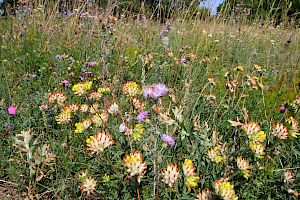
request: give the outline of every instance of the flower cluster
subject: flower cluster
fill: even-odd
[[[257,123],[253,122],[248,122],[247,124],[243,124],[242,127],[248,137],[249,141],[249,147],[252,151],[258,157],[262,157],[264,154],[265,156],[265,147],[263,143],[266,139],[266,135],[262,130],[261,132],[261,128]]]
[[[81,96],[85,94],[86,94],[86,92],[92,88],[92,81],[87,81],[89,82],[75,84],[72,88],[72,90],[74,93],[75,94],[79,96]]]
[[[125,155],[124,159],[122,160],[125,161],[121,164],[128,168],[127,169],[126,172],[129,173],[129,176],[132,177],[136,176],[138,181],[139,182],[140,182],[142,177],[146,172],[147,166],[145,161],[143,161],[141,152],[137,150],[133,153],[132,151],[129,155]]]
[[[162,177],[162,182],[169,186],[169,187],[173,187],[173,186],[178,179],[179,177],[179,170],[177,166],[177,165],[172,164],[168,164],[164,169],[162,173],[161,172],[163,179]]]
[[[126,82],[128,83],[124,84],[123,89],[123,94],[128,95],[133,97],[134,96],[138,95],[140,92],[140,91],[136,82],[130,81],[131,82]]]
[[[185,159],[185,160],[182,167],[183,169],[184,174],[185,178],[185,183],[186,187],[190,188],[194,188],[198,186],[199,176],[196,175],[195,171],[196,169],[193,164],[191,160],[189,159]]]
[[[78,179],[80,183],[80,188],[82,192],[87,194],[88,196],[96,190],[97,183],[94,178],[90,177],[88,177],[88,172],[86,169],[85,171],[81,171],[78,176]]]
[[[89,137],[86,141],[88,149],[89,150],[93,153],[91,154],[98,154],[104,151],[104,149],[105,149],[113,145],[114,144],[114,140],[112,138],[109,134],[108,132],[103,131],[101,132],[97,132],[96,135],[92,136]]]
[[[237,200],[238,198],[235,193],[234,189],[234,185],[228,181],[220,179],[214,182],[214,188],[217,194],[221,196],[224,200]]]
[[[214,162],[218,164],[219,163],[223,162],[225,159],[225,158],[221,153],[221,147],[217,146],[213,148],[208,151],[208,156],[212,162]]]

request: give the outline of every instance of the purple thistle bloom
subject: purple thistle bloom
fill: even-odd
[[[140,121],[144,121],[148,116],[148,112],[144,111],[141,111],[136,118],[136,120]]]
[[[174,147],[176,143],[175,144],[175,140],[174,137],[168,134],[164,134],[161,136],[161,140],[163,140],[168,146],[173,147]]]
[[[153,93],[153,87],[151,86],[146,86],[143,92],[144,99],[145,98],[152,97]]]
[[[165,84],[161,83],[157,83],[156,85],[155,83],[154,90],[155,92],[155,96],[161,97],[168,93],[169,91],[169,89]]]
[[[156,99],[163,96],[169,92],[169,89],[165,84],[161,83],[156,83],[155,85],[147,86],[146,87],[143,92],[143,96],[146,98],[151,98]]]

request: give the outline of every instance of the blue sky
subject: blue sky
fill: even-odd
[[[208,8],[211,12],[212,15],[216,15],[217,11],[217,7],[220,6],[218,5],[224,2],[224,0],[208,0],[204,1],[200,1],[200,7],[204,7]]]

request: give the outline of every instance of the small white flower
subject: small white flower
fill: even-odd
[[[112,114],[116,114],[119,110],[119,108],[117,104],[115,103],[113,103],[108,110],[109,113]]]
[[[119,127],[119,131],[122,133],[126,131],[126,127],[125,123],[122,123]]]

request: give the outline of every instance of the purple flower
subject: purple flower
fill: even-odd
[[[85,80],[83,76],[79,76],[79,77],[82,81]]]
[[[13,126],[10,125],[6,128],[10,129],[13,129]]]
[[[145,98],[152,97],[153,95],[153,86],[146,86],[143,92],[144,99]]]
[[[144,121],[148,116],[148,112],[144,111],[141,111],[136,118],[138,121]]]
[[[286,108],[285,105],[283,105],[279,107],[279,111],[285,111]]]
[[[176,143],[175,144],[175,140],[174,137],[168,134],[164,134],[161,136],[161,140],[163,140],[168,146],[173,147],[174,147]]]
[[[157,83],[156,85],[155,83],[154,90],[156,92],[154,92],[156,96],[161,97],[168,93],[169,91],[169,89],[165,84],[161,83]]]
[[[162,83],[157,83],[155,84],[150,86],[146,86],[143,92],[143,96],[146,98],[151,98],[156,99],[163,96],[169,92],[169,88],[164,84]]]

